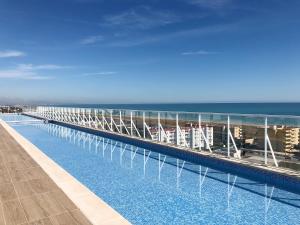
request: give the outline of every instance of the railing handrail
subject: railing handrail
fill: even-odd
[[[152,110],[146,109],[148,110],[139,109],[135,109],[107,108],[103,108],[97,107],[93,108],[87,107],[77,107],[49,106],[36,106],[39,107],[47,107],[52,108],[50,107],[57,108],[65,108],[72,109],[70,108],[83,109],[90,109],[114,111],[124,111],[152,113],[157,113],[184,114],[193,114],[197,115],[199,114],[203,115],[207,115],[232,116],[242,117],[261,118],[273,118],[292,119],[299,119],[300,121],[300,116],[294,115],[282,115],[262,114],[253,114],[233,113],[228,113],[208,112],[202,112],[182,111],[176,111],[156,110]]]
[[[299,132],[300,116],[271,116],[260,114],[248,114],[250,115],[232,113],[228,114],[220,113],[212,113],[172,111],[141,110],[119,109],[108,109],[80,107],[41,106],[36,108],[36,113],[42,117],[50,120],[74,124],[81,126],[108,131],[124,135],[123,131],[126,129],[128,136],[133,137],[141,138],[143,133],[143,139],[149,139],[145,134],[147,128],[150,135],[150,141],[174,145],[186,148],[193,151],[195,149],[202,151],[202,148],[211,153],[224,149],[227,153],[227,157],[241,159],[241,155],[246,155],[242,149],[244,145],[249,144],[250,148],[259,146],[263,151],[264,155],[260,157],[259,161],[263,161],[266,166],[270,160],[277,168],[280,162],[277,161],[271,141],[275,133],[277,133],[277,129],[284,129],[289,126],[293,128],[297,127],[298,131],[294,130],[293,132]],[[256,130],[245,127],[241,127],[243,132],[248,132],[249,138],[244,140],[244,134],[240,134],[240,130],[233,130],[238,132],[237,136],[232,134],[232,129],[236,126],[256,126]],[[168,138],[163,128],[175,127],[172,138]],[[218,126],[218,129],[210,129],[209,133],[205,134],[203,129],[207,122],[213,128]],[[187,132],[182,142],[182,134],[179,129],[182,127],[189,127]],[[289,152],[293,148],[287,148],[284,146],[279,147],[275,145],[281,151]],[[147,123],[157,129],[154,133],[148,129]],[[216,132],[218,139],[218,143],[214,145],[214,135]],[[202,115],[209,115],[208,119],[203,120]],[[195,133],[195,129],[190,128],[198,128],[200,132]],[[237,145],[236,139],[240,139],[240,145]],[[210,145],[218,148],[216,149],[211,149]],[[275,121],[268,122],[271,117]],[[140,125],[137,130],[135,123]],[[144,112],[149,112],[150,114],[146,116]],[[288,118],[297,120],[283,120]],[[160,122],[165,119],[164,125]],[[213,115],[219,115],[215,117],[210,117]],[[133,111],[138,113],[133,115]],[[219,125],[221,123],[221,131]],[[273,128],[274,132],[270,132]],[[99,118],[98,123],[96,118]],[[284,131],[278,134],[283,134]]]

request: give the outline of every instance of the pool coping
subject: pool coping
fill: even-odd
[[[105,224],[105,225],[112,224],[116,225],[119,224],[132,224],[110,206],[89,189],[61,167],[45,154],[41,150],[20,134],[17,131],[4,121],[0,119],[0,123],[3,127],[24,150],[26,152],[33,158],[46,173],[56,184],[69,198],[81,211],[92,224],[98,225]]]
[[[131,136],[110,131],[81,126],[61,121],[49,120],[49,122],[55,124],[79,130],[89,133],[99,135],[108,138],[124,142],[161,153],[182,159],[188,161],[208,166],[209,167],[235,174],[254,180],[267,183],[292,192],[300,193],[300,173],[292,171],[287,169],[274,167],[275,166],[268,166],[256,163],[252,163],[247,161],[230,158],[215,153],[192,151],[190,149],[182,147],[140,138],[139,137]],[[26,115],[40,119],[44,118],[28,114]]]

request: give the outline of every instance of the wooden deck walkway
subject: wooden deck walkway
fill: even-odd
[[[0,124],[0,225],[15,225],[19,224],[26,225],[73,225],[80,224],[84,225],[91,224],[76,206],[39,166],[25,151],[7,132]]]

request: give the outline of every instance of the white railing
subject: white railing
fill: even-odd
[[[278,159],[279,158],[287,155],[286,149],[279,149],[279,146],[273,136],[280,131],[281,133],[285,128],[275,127],[275,120],[280,121],[280,125],[290,127],[294,120],[297,121],[295,127],[299,127],[300,121],[299,117],[286,117],[288,121],[282,122],[282,117],[276,116],[231,114],[209,113],[172,112],[154,111],[149,111],[117,109],[110,109],[58,107],[52,107],[38,106],[34,112],[28,112],[37,115],[48,120],[52,120],[90,128],[102,130],[130,136],[137,138],[144,139],[176,146],[189,150],[196,151],[204,151],[214,154],[221,154],[231,158],[242,159],[260,163],[267,165],[279,166]],[[276,148],[271,145],[275,142]],[[270,125],[267,119],[271,120]]]

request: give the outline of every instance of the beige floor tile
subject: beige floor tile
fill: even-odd
[[[81,225],[91,225],[91,224],[82,213],[80,210],[74,210],[69,212],[71,216],[72,216],[75,221]]]
[[[26,181],[27,179],[27,178],[24,174],[23,170],[18,170],[15,168],[8,168],[8,171],[13,182],[17,182]]]
[[[34,191],[27,180],[26,182],[25,180],[25,182],[15,182],[13,183],[16,191],[18,195],[19,198],[23,198],[26,197],[31,196],[36,193]]]
[[[19,154],[15,153],[10,152],[10,154],[5,154],[3,157],[3,159],[6,160],[4,161],[8,163],[12,162],[16,162],[20,160],[21,160],[18,155]]]
[[[39,167],[33,167],[35,168],[31,168],[24,171],[24,176],[28,177],[27,178],[27,180],[40,179],[44,178],[48,178],[47,174]]]
[[[6,167],[4,162],[0,161],[0,170],[6,170]]]
[[[39,198],[36,196],[32,196],[30,197],[24,198],[20,200],[25,212],[26,216],[27,217],[29,222],[30,222],[42,219],[48,217],[49,215],[44,207],[44,205],[40,203]]]
[[[31,225],[54,225],[49,218],[44,218],[46,219],[43,219],[31,222],[31,223],[28,224]]]
[[[20,200],[25,212],[29,222],[33,222],[34,221],[43,219],[47,217],[59,214],[65,212],[65,209],[56,201],[49,196],[45,194],[41,194],[39,195],[32,196],[30,197],[24,198]]]
[[[46,211],[50,216],[58,214],[66,211],[66,210],[56,199],[52,198],[52,196],[48,193],[44,193],[46,194],[42,194],[38,199],[39,203]]]
[[[8,168],[13,168],[17,170],[25,170],[29,168],[30,168],[30,167],[26,165],[24,161],[14,161],[10,162],[7,162],[6,164]]]
[[[9,174],[6,169],[6,168],[1,169],[0,167],[0,184],[2,184],[10,182],[11,179],[10,178]]]
[[[27,167],[32,168],[39,167],[39,165],[31,158],[29,158],[24,161]]]
[[[57,191],[48,193],[49,197],[52,197],[50,198],[54,199],[60,204],[67,210],[73,210],[77,209],[77,207],[64,193],[60,190]]]
[[[4,203],[3,204],[3,208],[5,220],[7,225],[15,225],[25,223],[27,223],[27,220],[23,209],[19,201],[18,200],[14,200],[12,201],[8,201]]]
[[[3,208],[1,201],[0,203],[0,225],[5,225],[5,222]]]
[[[33,191],[34,189],[35,193],[44,193],[52,191],[58,190],[58,188],[53,181],[52,181],[48,178],[44,179],[35,179],[30,181],[29,183]]]
[[[70,224],[79,225],[79,222],[78,224],[71,215],[67,212],[65,213],[64,213],[51,217],[51,221],[52,221],[54,225],[65,225]]]
[[[14,186],[11,184],[13,183],[3,183],[5,184],[0,184],[0,201],[4,202],[9,200],[13,200],[17,198],[16,191],[15,193]]]

